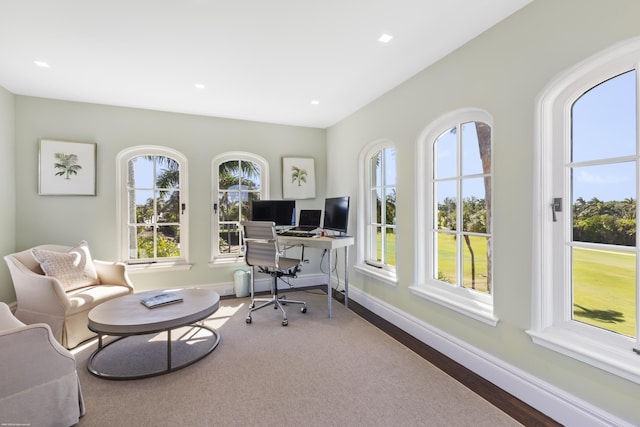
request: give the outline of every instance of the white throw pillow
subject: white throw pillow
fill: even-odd
[[[69,291],[93,285],[100,284],[98,276],[90,254],[87,242],[83,240],[73,247],[67,253],[59,252],[36,248],[31,249],[34,257],[40,264],[41,268],[47,276],[53,277],[59,280],[66,292]]]

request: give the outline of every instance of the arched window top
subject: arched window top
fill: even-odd
[[[549,124],[559,119],[564,121],[565,115],[571,108],[574,101],[597,85],[610,79],[633,69],[637,69],[640,62],[640,36],[617,44],[604,51],[577,64],[558,75],[548,83],[546,87],[541,91],[536,100],[539,129],[548,128]]]
[[[360,162],[361,162],[372,156],[374,154],[386,148],[395,148],[396,146],[395,142],[391,140],[387,139],[378,139],[373,141],[372,141],[365,145],[361,151],[359,156]]]
[[[118,163],[125,161],[138,156],[151,155],[160,155],[170,157],[177,161],[186,167],[187,159],[180,151],[168,147],[151,145],[142,145],[140,146],[135,146],[127,148],[121,151],[116,157]]]
[[[245,160],[252,161],[259,164],[268,172],[268,163],[266,159],[254,153],[249,152],[237,151],[228,152],[222,153],[213,158],[212,163],[214,165],[219,165],[219,164],[229,160]]]
[[[493,116],[485,110],[476,108],[462,108],[444,114],[432,121],[421,133],[418,139],[419,146],[425,144],[430,145],[435,142],[438,136],[450,130],[456,123],[475,122],[481,122],[493,127]]]

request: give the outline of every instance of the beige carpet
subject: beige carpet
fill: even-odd
[[[289,326],[282,327],[280,313],[269,307],[254,313],[252,325],[245,322],[249,302],[248,298],[222,300],[219,311],[205,324],[217,329],[221,335],[220,344],[214,352],[193,365],[166,375],[134,381],[113,381],[96,378],[86,371],[86,360],[97,344],[93,343],[76,354],[87,412],[78,425],[83,427],[96,426],[436,426],[518,426],[517,422],[414,353],[335,301],[332,320],[327,317],[326,295],[318,290],[289,293],[290,299],[302,299],[308,301],[308,313],[302,314],[298,305],[288,305]],[[121,352],[122,366],[146,359],[153,365],[154,359],[163,357],[163,351],[153,352],[157,344],[149,343],[149,355],[133,355],[128,363],[127,355],[138,344],[126,340],[113,346],[113,353]],[[207,338],[173,333],[173,340],[182,339],[185,348],[196,346]]]

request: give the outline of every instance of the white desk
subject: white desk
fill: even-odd
[[[354,245],[354,240],[353,236],[332,238],[330,237],[308,237],[286,236],[278,236],[278,241],[282,249],[287,246],[301,246],[311,248],[327,249],[329,264],[329,270],[327,274],[328,313],[332,318],[332,294],[331,277],[333,268],[332,249],[344,248],[345,258],[345,307],[348,307],[348,254],[349,246]]]

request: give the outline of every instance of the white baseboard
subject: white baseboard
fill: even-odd
[[[294,287],[300,288],[324,284],[326,284],[327,275],[318,273],[319,274],[305,274],[292,279],[291,278],[287,279]],[[235,295],[235,283],[232,281],[219,283],[198,285],[198,287],[202,287],[213,290],[222,296],[231,296]],[[273,279],[269,275],[256,273],[255,278],[255,292],[265,292],[271,289]],[[290,288],[286,284],[279,280],[279,285],[278,289],[282,290]]]
[[[349,298],[433,348],[481,376],[536,409],[560,423],[569,426],[633,426],[633,425],[603,410],[540,379],[424,322],[356,288],[349,288]]]

